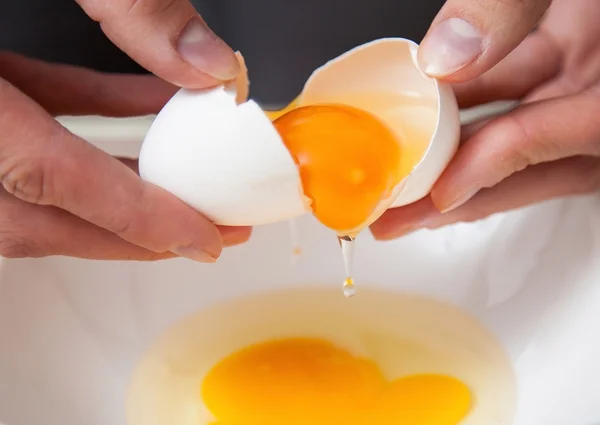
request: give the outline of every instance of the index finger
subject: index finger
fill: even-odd
[[[69,132],[32,101],[9,84],[0,79],[0,135],[0,180],[7,191],[22,200],[35,204],[56,206],[114,233],[127,241],[155,252],[172,252],[198,261],[211,262],[218,258],[223,247],[220,232],[210,221],[169,193],[140,179],[130,168]]]

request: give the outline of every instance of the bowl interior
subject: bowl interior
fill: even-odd
[[[277,289],[293,288],[317,282],[339,290],[344,276],[341,254],[335,237],[308,216],[297,223],[303,254],[294,261],[287,223],[257,228],[250,244],[228,250],[216,265],[202,265],[179,259],[158,263],[92,262],[61,258],[3,261],[0,274],[0,420],[9,425],[125,425],[124,399],[134,367],[149,345],[171,325],[198,311],[225,300]],[[420,231],[395,242],[377,243],[367,233],[356,239],[355,274],[360,297],[361,286],[428,296],[455,306],[470,314],[493,333],[505,350],[516,372],[518,401],[516,425],[543,423],[547,425],[584,424],[600,420],[600,405],[596,402],[600,389],[600,337],[600,213],[600,196],[555,201],[470,224],[462,224],[435,231]]]

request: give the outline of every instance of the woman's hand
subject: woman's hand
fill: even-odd
[[[177,88],[152,76],[125,76],[107,75],[74,67],[49,64],[6,53],[0,53],[0,179],[3,187],[0,191],[0,255],[13,258],[61,255],[91,259],[132,260],[154,260],[178,255],[204,262],[213,262],[220,256],[222,247],[243,242],[251,235],[249,228],[218,228],[194,210],[167,192],[140,179],[137,174],[135,161],[114,158],[69,132],[54,119],[53,115],[84,115],[129,116],[156,113],[174,93]],[[199,86],[213,83],[210,78],[182,62],[162,61],[165,75],[181,75],[181,80]],[[139,55],[160,68],[161,59],[152,59],[151,51],[156,48],[160,56],[167,48],[159,43],[152,44],[158,34],[148,34],[149,43]]]
[[[600,189],[600,47],[599,2],[595,0],[555,0],[538,29],[496,66],[478,78],[455,86],[457,97],[462,108],[497,100],[521,99],[523,104],[509,114],[481,123],[473,124],[463,129],[463,142],[457,154],[435,185],[429,197],[408,206],[390,210],[371,228],[377,239],[392,239],[421,228],[434,229],[451,223],[477,220],[496,213],[563,196],[592,193]],[[481,62],[462,70],[465,79],[486,69],[494,60],[488,63],[482,57]],[[502,26],[497,15],[489,15],[490,27]],[[506,0],[493,2],[504,5],[515,3],[533,4],[535,2]],[[506,21],[509,28],[515,23]]]
[[[241,66],[233,51],[211,31],[188,0],[77,0],[88,15],[99,22],[107,36],[137,62],[172,85],[150,76],[111,76],[73,67],[53,65],[11,54],[0,53],[0,179],[4,189],[0,191],[0,255],[7,257],[34,257],[58,255],[95,259],[120,259],[153,260],[177,255],[203,262],[215,262],[224,247],[244,242],[250,237],[250,228],[218,228],[191,208],[167,192],[140,179],[135,161],[113,158],[69,132],[54,119],[53,114],[127,116],[156,113],[175,92],[176,87],[203,88],[236,78]]]
[[[464,82],[479,76],[493,67],[520,44],[532,31],[544,15],[553,0],[448,0],[434,20],[419,49],[418,57],[421,68],[430,75],[454,82]]]
[[[161,78],[177,86],[188,88],[202,88],[235,78],[240,71],[240,65],[231,48],[212,32],[194,8],[189,0],[75,0],[91,18],[99,22],[105,34],[122,50],[142,66]]]

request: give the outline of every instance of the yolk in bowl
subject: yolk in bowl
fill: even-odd
[[[439,375],[415,375],[387,382],[376,363],[368,359],[357,357],[327,341],[316,339],[297,338],[269,341],[245,348],[223,359],[210,370],[202,383],[201,394],[204,403],[216,418],[214,425],[330,425],[338,424],[351,425],[457,425],[468,413],[471,407],[471,395],[467,386],[455,378]]]
[[[315,217],[326,226],[339,233],[351,232],[360,229],[371,216],[381,201],[390,195],[401,179],[400,174],[401,148],[397,136],[379,119],[366,111],[343,105],[311,105],[291,109],[275,119],[274,125],[299,168],[304,193],[311,201],[311,208]]]

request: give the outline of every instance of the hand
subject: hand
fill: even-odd
[[[240,71],[240,65],[232,49],[212,32],[188,0],[75,0],[91,18],[99,22],[105,34],[122,50],[142,66],[163,79],[177,86],[189,88],[202,88],[218,84],[223,81],[234,80]]]
[[[233,245],[247,240],[251,232],[248,228],[217,228],[205,218],[166,191],[141,180],[136,173],[136,161],[115,159],[69,132],[54,119],[52,115],[86,115],[129,116],[156,113],[174,93],[177,88],[151,76],[110,76],[74,67],[53,65],[11,54],[0,53],[0,170],[0,178],[4,190],[0,189],[0,255],[11,258],[61,255],[91,259],[130,260],[153,260],[172,257],[176,254],[199,261],[212,262],[220,255],[223,245]],[[182,79],[198,77],[197,71],[182,69]],[[201,77],[197,81],[210,83],[209,78]],[[178,68],[176,63],[168,73]]]
[[[544,15],[553,0],[448,0],[434,20],[420,46],[418,54],[419,63],[424,72],[432,76],[455,82],[464,82],[481,75],[497,64],[521,43],[532,31]]]
[[[600,44],[600,26],[596,23],[600,12],[600,3],[596,0],[555,0],[539,28],[493,69],[476,79],[455,86],[457,97],[462,108],[497,100],[521,99],[523,104],[508,114],[486,122],[473,124],[463,129],[463,142],[455,157],[435,185],[429,197],[408,206],[388,211],[371,229],[377,239],[392,239],[421,228],[437,228],[451,223],[475,221],[490,215],[558,197],[592,193],[600,189]]]

